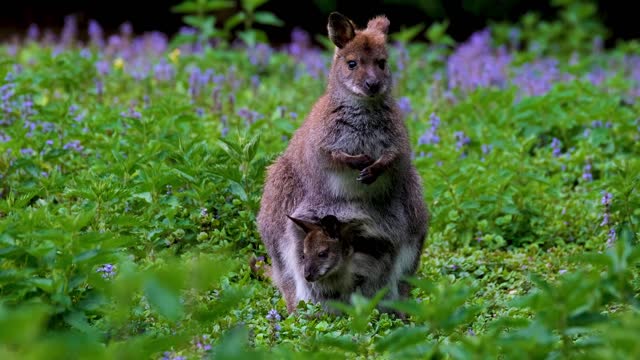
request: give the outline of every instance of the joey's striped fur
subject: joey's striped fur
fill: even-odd
[[[367,242],[360,242],[352,257],[362,263],[356,268],[363,269],[389,266],[388,277],[381,286],[379,280],[366,292],[371,293],[377,288],[389,285],[391,298],[399,296],[401,278],[414,273],[417,268],[427,228],[428,213],[423,200],[421,180],[411,161],[411,152],[407,130],[391,93],[392,81],[387,61],[386,37],[389,25],[388,19],[382,15],[371,20],[365,29],[356,29],[352,21],[337,13],[331,13],[328,26],[329,35],[336,47],[326,92],[315,103],[305,121],[293,136],[286,151],[268,168],[258,220],[258,227],[272,262],[272,278],[283,294],[291,311],[299,300],[313,298],[307,288],[300,286],[306,280],[299,277],[299,261],[302,255],[304,234],[292,230],[288,216],[308,205],[319,217],[334,215],[343,222],[355,217],[349,211],[367,215],[367,232],[378,234],[375,239],[384,239],[386,245],[380,246],[373,243],[368,247],[385,250],[378,260],[367,252]],[[352,267],[351,274],[354,279],[366,277],[368,272],[358,275]],[[379,259],[389,257],[388,265]],[[367,235],[363,239],[375,238]]]

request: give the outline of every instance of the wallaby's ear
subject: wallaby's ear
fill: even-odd
[[[329,17],[328,26],[328,33],[331,40],[338,48],[342,48],[355,37],[355,26],[352,21],[343,15],[337,12],[332,12]]]
[[[318,224],[305,220],[297,218],[287,215],[287,217],[291,220],[297,225],[306,233],[308,233],[314,230],[317,230],[321,227]]]
[[[379,31],[386,35],[388,32],[390,24],[390,21],[383,15],[374,18],[369,21],[366,28],[378,30]]]
[[[336,239],[340,237],[340,233],[341,225],[340,221],[333,215],[325,215],[320,221],[320,225],[324,231],[326,231],[329,236]]]

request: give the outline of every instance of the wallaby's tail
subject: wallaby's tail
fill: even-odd
[[[249,265],[253,273],[257,275],[258,276],[263,276],[269,278],[271,278],[271,266],[267,265],[264,259],[264,257],[260,257],[256,258],[255,256],[250,259]]]

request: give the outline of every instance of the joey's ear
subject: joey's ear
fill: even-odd
[[[298,226],[306,233],[319,229],[321,227],[318,224],[305,220],[297,218],[292,217],[288,215],[286,216],[291,220]]]
[[[324,231],[326,231],[328,235],[334,238],[339,238],[341,230],[341,224],[339,220],[333,215],[325,215],[320,221],[320,225]]]
[[[343,15],[337,12],[332,12],[329,17],[328,26],[328,33],[331,40],[338,48],[342,48],[355,37],[355,26],[352,21]]]
[[[388,32],[390,24],[390,21],[383,15],[374,18],[368,21],[367,28],[372,29],[378,30],[379,31],[386,35]]]

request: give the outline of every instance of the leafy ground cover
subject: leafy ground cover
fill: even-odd
[[[411,315],[407,323],[374,310],[375,301],[355,297],[343,317],[321,315],[314,304],[302,304],[298,315],[287,316],[282,298],[269,282],[249,272],[248,258],[266,254],[254,224],[266,167],[281,150],[324,88],[331,51],[312,46],[308,33],[294,31],[291,43],[277,49],[263,43],[250,46],[221,43],[214,47],[176,41],[156,32],[133,36],[129,24],[106,39],[95,22],[84,42],[72,20],[59,35],[31,29],[27,38],[0,45],[0,358],[145,358],[164,359],[229,358],[498,358],[632,358],[640,352],[638,303],[640,131],[640,45],[635,41],[604,50],[598,36],[604,34],[586,7],[571,4],[557,21],[543,22],[530,15],[517,25],[497,24],[455,45],[439,23],[427,30],[429,42],[401,41],[411,34],[395,34],[391,49],[397,98],[406,118],[432,218],[427,243],[410,301],[392,304]]]

